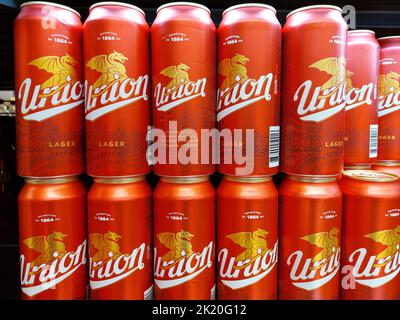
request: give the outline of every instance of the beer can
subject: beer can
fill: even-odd
[[[152,232],[151,189],[143,175],[131,178],[109,179],[102,179],[96,178],[88,194],[88,236],[90,265],[89,263],[90,296],[91,300],[145,300],[152,299]]]
[[[389,37],[377,38],[380,45],[380,60],[379,83],[378,121],[379,126],[378,159],[381,161],[400,161],[400,87],[399,83],[400,79],[400,36],[393,36]]]
[[[14,23],[15,81],[16,106],[17,152],[17,167],[18,175],[25,177],[58,177],[74,175],[78,175],[84,172],[83,138],[83,110],[84,92],[82,80],[82,26],[79,13],[68,7],[51,3],[35,1],[21,4],[21,10]]]
[[[216,29],[211,19],[209,9],[199,4],[188,2],[177,2],[163,5],[157,9],[157,16],[151,27],[152,65],[152,82],[153,94],[152,98],[153,126],[153,138],[152,150],[155,174],[163,176],[189,176],[208,175],[214,173],[217,159],[215,144],[215,103],[216,91],[215,87],[216,69]]]
[[[383,172],[393,173],[394,174],[400,177],[400,162],[392,162],[388,161],[380,162],[379,161],[372,165],[372,170]]]
[[[149,28],[146,21],[144,11],[132,5],[114,2],[100,2],[90,7],[90,14],[83,26],[84,44],[84,68],[86,97],[85,102],[86,143],[87,173],[92,176],[99,177],[123,177],[148,174],[150,170],[147,160],[147,135],[150,124],[150,103]]]
[[[280,201],[280,237],[279,260],[279,298],[285,300],[336,300],[339,296],[340,259],[342,208],[342,193],[334,177],[315,177],[287,176],[279,187]]]
[[[376,160],[378,152],[378,93],[379,59],[379,45],[375,37],[375,32],[368,30],[353,30],[348,32],[347,47],[347,87],[345,117],[346,122],[345,124],[344,165],[369,165]]]
[[[277,298],[278,248],[278,192],[271,177],[242,177],[224,176],[217,190],[217,243],[218,279],[217,296],[219,300],[271,300]]]
[[[159,182],[154,192],[154,267],[154,299],[159,300],[204,300],[215,299],[215,191],[207,176],[199,177],[161,177]]]
[[[390,173],[365,170],[352,170],[343,172],[343,178],[340,184],[344,198],[344,218],[341,292],[341,298],[347,300],[400,300],[400,278],[398,274],[400,270],[400,185],[398,176]]]
[[[281,42],[281,26],[276,17],[276,11],[273,7],[262,4],[242,4],[231,7],[224,11],[222,21],[218,28],[217,34],[218,54],[218,68],[217,115],[218,126],[221,132],[229,130],[230,139],[225,138],[221,139],[219,172],[228,175],[261,176],[277,174],[279,167],[279,140],[280,128],[279,124],[280,88]],[[252,165],[242,163],[242,154],[246,154]],[[252,130],[252,140],[245,134]],[[233,133],[241,129],[238,137]],[[236,159],[235,154],[241,154],[240,159]],[[239,152],[233,152],[237,148]]]
[[[282,128],[281,155],[281,170],[287,174],[333,176],[341,174],[343,166],[345,123],[345,111],[346,85],[348,81],[345,52],[346,48],[347,26],[341,15],[341,9],[334,6],[321,5],[301,8],[289,13],[283,29],[283,65],[281,123]]]
[[[26,179],[18,198],[19,221],[21,298],[25,300],[62,300],[85,299],[87,290],[87,279],[86,252],[87,248],[86,233],[86,191],[84,185],[75,177],[64,177],[66,178],[42,179]]]

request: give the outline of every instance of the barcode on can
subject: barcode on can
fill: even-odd
[[[152,300],[153,298],[153,285],[152,285],[145,291],[144,292],[144,300]]]
[[[147,148],[146,157],[148,164],[149,165],[153,165],[154,162],[153,147],[154,140],[153,135],[153,126],[148,126],[147,135],[146,134]]]
[[[377,157],[378,149],[378,125],[376,124],[372,124],[374,125],[370,125],[370,130],[369,149],[369,158],[375,158]]]
[[[269,129],[269,166],[270,168],[279,166],[279,151],[280,131],[280,126],[270,126]]]

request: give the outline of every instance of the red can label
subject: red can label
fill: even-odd
[[[245,7],[231,10],[225,13],[222,21],[218,28],[218,68],[217,115],[218,126],[224,139],[221,140],[219,172],[230,175],[243,175],[248,176],[271,175],[278,172],[279,160],[280,127],[279,126],[281,43],[281,27],[272,10],[260,8],[256,11],[252,8]],[[237,159],[237,154],[246,154],[253,163],[247,170],[242,159]],[[230,133],[231,138],[227,135],[223,132]]]
[[[101,183],[96,180],[88,194],[88,232],[90,265],[89,263],[90,295],[91,299],[114,300],[137,300],[152,299],[153,288],[152,283],[152,228],[151,205],[151,189],[144,180],[127,183]]]
[[[345,165],[369,164],[374,161],[378,154],[378,115],[377,100],[379,65],[379,46],[373,34],[373,33],[358,31],[348,33],[347,52],[347,82],[346,105],[345,146],[344,161]]]
[[[20,275],[22,299],[48,300],[65,299],[85,299],[87,288],[87,253],[85,199],[85,193],[84,186],[80,183],[76,181],[70,183],[49,185],[25,184],[18,198],[20,250]]]
[[[398,124],[400,121],[400,60],[399,39],[385,39],[379,41],[381,48],[380,72],[379,77],[379,99],[378,106],[379,128],[378,160],[400,160],[400,128]]]
[[[280,226],[279,286],[279,299],[291,300],[316,299],[339,299],[339,282],[340,272],[342,231],[341,233],[342,199],[340,190],[335,183],[315,183],[315,184],[285,180],[281,186],[280,218],[282,222]],[[305,193],[293,197],[293,194],[297,190]],[[314,196],[307,197],[308,192]],[[291,189],[284,189],[291,186]]]
[[[151,265],[150,236],[139,244],[137,239],[128,239],[135,238],[135,233],[127,234],[123,236],[113,231],[108,231],[103,233],[99,233],[93,232],[89,234],[90,250],[90,268],[89,272],[90,278],[91,298],[115,299],[117,297],[121,299],[152,299],[152,287],[150,279]],[[104,229],[104,224],[111,220],[115,221],[110,214],[104,213],[97,213],[94,218],[101,229]],[[136,220],[137,225],[144,226]],[[128,288],[124,295],[124,288]],[[91,229],[99,229],[94,226]]]
[[[339,12],[327,9],[324,11],[316,9],[315,12],[309,11],[308,17],[302,17],[305,11],[298,12],[289,17],[283,30],[284,52],[283,61],[285,61],[283,73],[282,126],[282,159],[281,168],[284,173],[311,175],[337,175],[342,171],[344,150],[346,87],[350,82],[346,69],[346,26]],[[316,21],[312,19],[324,22],[324,28],[315,28]],[[308,37],[318,39],[311,44],[303,40]]]
[[[84,91],[82,81],[82,55],[81,51],[82,41],[82,26],[78,16],[68,10],[48,6],[46,11],[41,4],[23,7],[14,24],[15,42],[15,82],[17,122],[17,155],[18,175],[26,177],[42,177],[76,175],[84,172],[83,141],[83,111]],[[48,25],[43,21],[49,21]]]
[[[193,80],[190,79],[189,72],[190,66],[184,63],[180,63],[176,65],[169,66],[160,71],[160,75],[164,76],[165,82],[165,87],[161,83],[157,83],[154,90],[154,96],[156,109],[163,112],[167,111],[189,101],[198,97],[204,98],[206,95],[205,89],[208,80],[204,77]]]
[[[349,264],[349,266],[343,268],[343,272],[351,271],[351,277],[344,280],[342,285],[354,280],[358,285],[365,286],[372,289],[381,287],[389,283],[396,278],[400,271],[400,224],[391,229],[386,229],[373,232],[362,235],[365,239],[363,239],[364,245],[350,253],[343,264]],[[388,215],[399,216],[400,214],[399,209],[388,211]],[[400,289],[397,295],[400,298]]]
[[[352,179],[344,175],[341,185],[345,198],[345,213],[342,263],[341,298],[347,300],[359,299],[364,300],[398,300],[400,296],[400,200],[400,188],[399,181],[388,182],[376,181],[363,181],[356,179]],[[373,176],[384,177],[391,174],[370,171],[361,174]],[[358,213],[363,212],[362,218]]]
[[[147,174],[150,170],[146,159],[147,149],[147,134],[150,123],[150,97],[149,60],[149,28],[142,13],[130,8],[121,7],[114,11],[109,6],[107,15],[103,15],[102,6],[93,9],[84,25],[85,98],[86,140],[87,170],[89,175],[102,177],[111,176],[129,176]],[[121,10],[126,10],[125,16],[121,14]],[[131,15],[131,19],[126,18],[127,14]]]
[[[82,85],[77,76],[76,70],[78,62],[68,54],[60,56],[44,55],[29,61],[24,67],[29,68],[36,73],[35,79],[28,77],[24,79],[18,88],[18,98],[20,102],[20,110],[22,119],[29,121],[42,121],[53,117],[74,108],[81,106],[83,99],[83,94]],[[43,79],[43,83],[38,79]]]
[[[20,258],[21,272],[21,291],[29,297],[33,297],[44,292],[55,288],[64,281],[72,282],[75,275],[80,273],[86,263],[86,256],[87,244],[86,240],[76,246],[67,242],[68,235],[58,231],[54,231],[48,234],[32,236],[23,239]],[[52,215],[41,215],[37,220],[47,220],[58,219]],[[85,298],[82,295],[81,299]]]
[[[178,4],[176,6],[166,7],[158,11],[157,16],[151,28],[152,63],[153,113],[153,136],[154,142],[152,146],[154,170],[158,175],[171,176],[187,176],[212,174],[215,170],[215,166],[212,162],[213,149],[209,141],[209,136],[203,135],[203,131],[214,134],[211,129],[215,129],[215,72],[216,34],[215,27],[208,12],[202,8],[194,6],[182,6]]]
[[[219,271],[219,281],[222,286],[218,289],[219,295],[225,293],[228,297],[240,299],[241,292],[246,298],[246,289],[253,291],[257,291],[253,294],[260,294],[272,292],[267,296],[274,299],[276,295],[276,273],[272,271],[277,268],[276,266],[278,258],[278,239],[271,241],[270,232],[262,228],[255,228],[254,230],[237,232],[225,235],[225,237],[219,234],[219,241],[218,245],[219,249],[218,255]],[[248,212],[243,215],[248,219],[258,219],[253,217],[263,217],[263,214],[259,212]],[[229,295],[227,288],[232,290]],[[234,294],[238,290],[238,297]],[[253,287],[251,290],[249,285]]]
[[[198,288],[200,296],[204,299],[208,299],[215,298],[215,289],[213,281],[214,263],[215,250],[214,245],[214,232],[210,230],[199,230],[199,227],[189,226],[184,227],[180,221],[192,220],[189,215],[179,212],[171,212],[164,216],[158,217],[164,220],[156,222],[160,227],[155,229],[161,231],[161,226],[163,224],[170,229],[174,229],[174,232],[159,232],[155,233],[154,266],[154,281],[158,288],[162,290],[168,289],[179,291],[180,286],[184,286],[195,289],[196,283],[201,284],[202,289]],[[208,298],[205,291],[208,290]],[[197,232],[193,231],[195,228]]]
[[[327,231],[318,232],[302,236],[298,239],[297,248],[287,256],[286,263],[290,270],[289,274],[292,285],[298,288],[308,291],[315,290],[330,282],[334,277],[338,275],[338,271],[340,266],[340,246],[338,237],[339,231],[337,228],[333,227]]]

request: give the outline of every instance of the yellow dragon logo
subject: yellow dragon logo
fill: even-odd
[[[167,253],[163,255],[162,260],[166,262],[172,262],[181,258],[188,257],[193,253],[192,246],[190,242],[194,235],[184,230],[180,230],[182,231],[176,233],[165,232],[157,234],[157,237],[162,244],[167,248],[171,250],[167,252]]]
[[[230,87],[238,82],[242,83],[248,79],[247,72],[245,65],[250,59],[245,56],[237,53],[231,58],[225,59],[220,62],[218,66],[218,73],[226,77],[220,87],[220,91]]]
[[[309,66],[309,68],[314,68],[327,73],[332,77],[321,86],[321,92],[328,89],[335,88],[326,95],[319,96],[319,100],[330,96],[338,89],[341,84],[345,82],[347,90],[352,88],[351,76],[353,75],[352,71],[346,70],[346,58],[342,57],[337,58],[335,57],[329,57],[317,61]]]
[[[314,256],[312,260],[313,266],[311,269],[319,269],[325,265],[328,261],[331,256],[338,250],[339,246],[338,236],[339,232],[338,228],[333,227],[327,232],[321,232],[308,235],[300,238],[322,249],[319,253]]]
[[[379,95],[384,97],[388,95],[390,93],[395,93],[399,91],[400,89],[399,81],[400,77],[400,74],[396,72],[391,71],[386,74],[380,75],[379,76]]]
[[[235,243],[246,249],[235,258],[235,262],[240,262],[240,266],[235,266],[236,269],[241,269],[251,264],[256,257],[264,254],[268,249],[266,238],[268,233],[265,229],[256,228],[258,229],[252,232],[239,232],[225,236],[230,239]]]
[[[396,252],[400,251],[400,224],[392,230],[384,230],[365,235],[365,236],[374,240],[375,242],[380,243],[388,247],[378,254],[376,258],[377,262],[373,265],[376,267],[380,267],[385,265],[393,259]]]
[[[107,55],[98,55],[92,58],[87,62],[86,66],[91,69],[101,74],[93,84],[93,88],[96,93],[108,87],[116,81],[122,81],[128,78],[124,64],[128,59],[128,58],[121,53],[114,50],[113,52]]]
[[[64,255],[68,253],[64,243],[64,239],[67,235],[60,232],[53,231],[53,232],[46,236],[34,236],[28,238],[22,241],[27,247],[40,254],[31,262],[32,270],[29,274],[34,274],[39,271],[38,266],[45,264],[49,264],[55,259],[61,259]]]
[[[109,231],[103,234],[99,233],[93,233],[89,234],[89,239],[90,243],[97,251],[92,258],[95,268],[100,268],[103,264],[109,260],[115,260],[123,254],[120,251],[120,247],[118,243],[122,237],[114,232]]]
[[[78,62],[70,55],[67,54],[61,57],[57,56],[46,56],[35,59],[29,62],[28,65],[33,66],[52,74],[52,76],[44,82],[42,83],[41,88],[42,90],[47,88],[50,89],[57,86],[56,92],[58,91],[64,86],[68,83],[77,81],[76,71],[75,71],[74,67]],[[52,91],[51,94],[55,94],[55,91]]]
[[[178,64],[180,65],[175,66],[171,66],[164,69],[159,73],[161,74],[172,79],[165,88],[172,89],[179,86],[180,85],[188,83],[190,81],[188,72],[187,72],[190,68],[190,67],[183,63]]]

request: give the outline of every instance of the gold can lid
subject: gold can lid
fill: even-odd
[[[343,172],[343,175],[350,178],[358,180],[376,182],[392,182],[398,180],[399,178],[398,176],[392,173],[376,171],[372,170],[347,170]]]
[[[209,180],[209,176],[160,176],[160,180],[165,182],[179,184],[188,184],[204,182]]]
[[[304,182],[317,183],[335,182],[337,180],[337,176],[331,176],[305,175],[292,175],[288,174],[287,177],[292,180]]]
[[[270,181],[272,180],[272,176],[253,176],[255,177],[249,176],[238,176],[224,175],[223,178],[229,181],[239,182],[244,183],[258,183]]]
[[[106,177],[98,178],[94,178],[94,182],[102,184],[126,184],[133,183],[145,180],[146,176],[142,175],[138,176],[128,177],[123,177],[117,178],[119,177],[104,178]]]
[[[50,177],[42,178],[38,178],[34,177],[26,178],[24,179],[26,184],[61,184],[79,180],[79,176],[65,176],[67,177],[62,177],[48,178]]]

